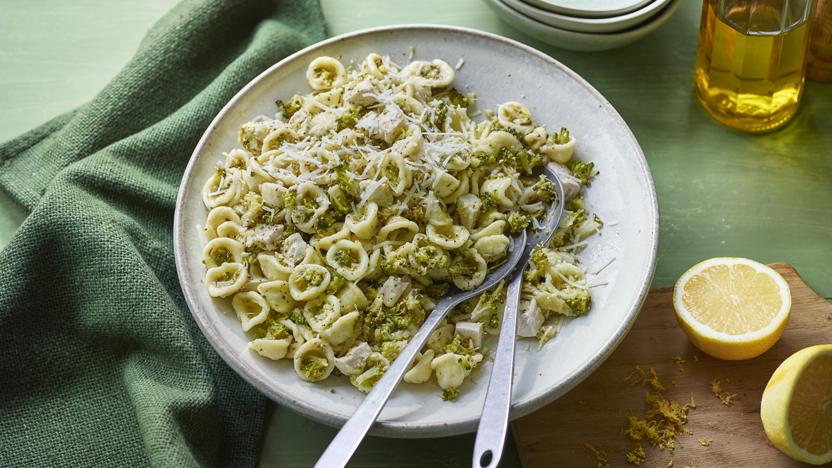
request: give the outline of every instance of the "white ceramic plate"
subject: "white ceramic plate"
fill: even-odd
[[[550,12],[576,17],[595,18],[600,18],[618,16],[634,11],[650,3],[655,0],[523,0],[528,3]]]
[[[659,28],[671,17],[682,3],[682,0],[673,0],[657,15],[647,22],[627,31],[611,33],[594,33],[576,32],[558,28],[541,22],[527,16],[509,6],[501,0],[483,0],[491,7],[494,12],[508,23],[519,30],[553,46],[569,50],[582,51],[599,51],[612,49],[625,46],[637,41]]]
[[[605,33],[625,31],[649,20],[659,13],[672,0],[655,0],[636,10],[625,14],[604,18],[581,18],[550,12],[529,4],[522,0],[503,0],[507,5],[521,13],[548,25],[571,31],[591,33]]]
[[[205,242],[201,230],[207,213],[199,192],[224,152],[239,146],[236,136],[239,125],[257,115],[275,113],[274,101],[308,89],[303,75],[309,61],[320,55],[341,56],[344,63],[364,58],[370,51],[388,55],[405,64],[408,49],[415,45],[417,59],[441,58],[453,65],[464,59],[455,84],[460,89],[478,92],[480,108],[491,108],[510,99],[525,102],[537,119],[552,128],[568,127],[578,140],[577,156],[595,162],[601,173],[586,194],[589,206],[609,223],[601,235],[593,237],[582,258],[591,271],[616,258],[595,280],[609,285],[592,289],[594,305],[590,313],[565,325],[559,335],[538,352],[536,342],[522,341],[518,347],[512,418],[536,410],[569,390],[595,370],[615,348],[634,321],[651,282],[656,255],[658,228],[657,200],[650,172],[637,140],[611,105],[581,77],[545,54],[517,42],[475,30],[451,27],[414,25],[365,30],[330,39],[296,53],[268,69],[243,88],[221,111],[201,138],[186,169],[178,195],[174,223],[174,244],[177,270],[184,295],[196,321],[222,358],[252,385],[277,402],[324,423],[339,427],[361,402],[364,395],[352,387],[345,377],[333,377],[314,385],[297,378],[289,360],[274,362],[253,355],[247,348],[247,340],[228,303],[211,299],[202,280],[205,272],[200,255]],[[457,402],[444,402],[436,385],[402,385],[386,406],[373,433],[399,437],[436,437],[474,431],[481,409],[490,365],[488,361],[464,386]]]

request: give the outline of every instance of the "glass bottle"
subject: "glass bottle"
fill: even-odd
[[[803,89],[806,67],[806,55],[813,0],[704,0],[695,73],[695,85],[698,99],[711,116],[727,126],[750,132],[765,132],[779,128],[789,121],[797,111]]]

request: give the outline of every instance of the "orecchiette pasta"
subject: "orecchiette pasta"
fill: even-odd
[[[584,273],[575,255],[586,243],[581,241],[602,229],[599,217],[590,215],[580,193],[595,173],[594,165],[573,159],[576,140],[566,129],[551,133],[534,119],[526,104],[505,102],[479,122],[471,118],[475,98],[452,88],[456,71],[443,60],[413,61],[402,68],[386,56],[371,54],[356,65],[347,67],[334,57],[317,57],[307,66],[306,81],[313,92],[279,101],[276,118],[259,116],[239,127],[239,147],[218,157],[218,166],[201,188],[207,210],[203,254],[209,296],[228,299],[249,339],[249,351],[269,360],[292,359],[298,377],[313,383],[329,377],[335,369],[363,393],[371,389],[419,328],[439,299],[458,290],[472,290],[483,282],[489,269],[503,261],[512,247],[512,238],[526,228],[536,228],[552,203],[565,203],[565,214],[550,246],[535,250],[523,280],[518,335],[544,342],[554,336],[559,319],[586,313],[592,304]],[[443,398],[455,399],[467,376],[482,362],[486,336],[498,333],[502,315],[504,289],[502,284],[476,299],[463,302],[434,332],[404,380],[417,385],[433,380],[443,389]],[[565,189],[565,200],[557,200],[553,184],[537,174],[545,163],[558,173]]]

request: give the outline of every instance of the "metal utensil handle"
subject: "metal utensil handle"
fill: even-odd
[[[476,435],[472,468],[489,468],[498,466],[501,459],[507,434],[512,391],[517,325],[517,317],[523,276],[521,267],[519,273],[515,272],[507,289],[505,308],[494,363],[492,368],[482,413]]]
[[[389,398],[400,382],[419,352],[427,342],[433,331],[456,303],[456,301],[440,301],[408,344],[393,362],[346,423],[342,427],[338,433],[318,460],[314,467],[320,468],[345,467],[348,462],[376,420]]]

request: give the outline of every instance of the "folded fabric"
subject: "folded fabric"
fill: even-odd
[[[285,56],[325,36],[323,16],[316,0],[185,0],[152,27],[133,59],[99,95],[83,107],[61,116],[0,147],[0,186],[31,213],[0,256],[0,466],[90,466],[193,465],[248,466],[257,462],[265,409],[264,397],[233,373],[207,343],[190,315],[179,288],[172,253],[172,224],[174,203],[180,178],[197,140],[221,107],[250,79]]]

